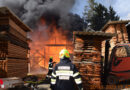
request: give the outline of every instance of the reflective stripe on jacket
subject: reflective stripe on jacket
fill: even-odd
[[[55,66],[54,70],[53,71],[51,81],[51,85],[53,88],[53,90],[76,90],[75,83],[77,84],[79,88],[82,88],[82,82],[80,74],[76,68],[74,64],[73,65],[69,59],[67,60],[61,60],[61,62]]]

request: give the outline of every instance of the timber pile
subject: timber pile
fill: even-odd
[[[7,59],[7,64],[8,74],[7,75],[11,77],[15,77],[13,76],[18,77],[23,77],[27,75],[28,71],[28,61],[26,60],[24,60],[20,59],[22,60],[14,59],[9,59],[8,61]]]
[[[128,37],[128,33],[126,32],[128,32],[126,28],[126,23],[127,25],[130,21],[130,20],[125,20],[127,21],[111,21],[106,24],[101,30],[102,31],[106,33],[113,33],[111,34],[115,33],[116,34],[115,37],[114,36],[111,40],[110,38],[110,46],[111,46],[109,51],[109,55],[110,54],[114,46],[120,43],[120,44],[125,43],[129,43]],[[105,41],[103,41],[102,44],[102,56],[106,56],[104,55],[105,51]]]
[[[111,38],[112,36],[111,34],[107,34],[100,32],[76,32],[72,33],[74,34],[74,51],[73,62],[76,66],[80,72],[80,73],[82,76],[84,90],[87,90],[92,88],[95,89],[99,89],[99,88],[101,84],[101,42],[105,39]]]
[[[7,47],[6,49],[7,45],[7,42],[5,41],[0,41],[0,60],[4,60],[6,57],[7,51]]]
[[[8,43],[8,57],[13,58],[17,58],[15,57],[20,58],[27,58],[28,50],[27,49],[20,46],[14,44]]]
[[[27,32],[31,31],[28,27],[19,20],[8,8],[3,7],[1,8],[0,9],[0,47],[0,68],[2,71],[0,74],[0,76],[3,77],[23,77],[27,75],[28,71],[28,56],[27,58],[29,48],[27,40]],[[1,73],[4,72],[6,73],[3,75],[1,75]]]

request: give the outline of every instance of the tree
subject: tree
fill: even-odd
[[[108,15],[108,11],[107,10],[103,5],[100,4],[96,6],[94,10],[95,13],[93,15],[90,19],[91,27],[92,29],[97,31],[101,29],[101,27],[108,21],[104,18],[108,18],[107,15]]]
[[[116,13],[112,7],[110,5],[109,10],[109,20],[113,21],[118,20],[119,20],[119,16],[117,15],[116,14]]]
[[[119,20],[119,16],[116,16],[116,13],[110,5],[109,10],[104,6],[102,4],[98,4],[93,10],[94,14],[93,12],[93,16],[89,19],[89,21],[91,24],[91,28],[96,31],[99,31],[109,20],[114,21],[115,20]]]
[[[88,1],[88,5],[86,5],[84,11],[83,16],[84,14],[84,19],[89,23],[90,20],[94,13],[94,9],[97,5],[98,4],[94,1],[96,0],[86,0]]]

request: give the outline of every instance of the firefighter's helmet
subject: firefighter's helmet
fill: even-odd
[[[66,58],[70,58],[70,56],[68,50],[64,49],[63,48],[59,54],[59,58],[63,59],[65,57]]]
[[[50,59],[53,59],[52,55],[51,57],[50,55]]]
[[[53,57],[51,55],[50,58],[49,62],[52,62],[53,61]]]

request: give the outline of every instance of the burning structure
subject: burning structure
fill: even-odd
[[[33,41],[30,44],[31,51],[30,52],[30,64],[31,70],[40,71],[42,70],[41,74],[42,72],[43,74],[43,69],[47,68],[48,66],[48,60],[49,56],[53,56],[55,62],[58,62],[59,60],[58,56],[61,49],[65,48],[70,50],[70,53],[72,53],[72,38],[68,38],[70,34],[72,35],[73,30],[83,30],[84,20],[77,15],[72,14],[71,11],[73,7],[76,2],[76,0],[20,0],[14,1],[6,0],[2,0],[1,3],[2,6],[8,6],[22,21],[33,29],[33,31],[30,35],[30,37]],[[17,11],[16,9],[17,7]]]
[[[37,30],[36,30],[32,33],[31,34],[33,41],[34,42],[30,43],[31,50],[30,54],[31,64],[31,68],[34,70],[38,70],[39,72],[40,68],[46,68],[47,70],[48,66],[49,58],[51,56],[53,56],[54,60],[54,62],[59,62],[59,53],[63,48],[64,50],[64,48],[69,50],[72,55],[73,48],[72,44],[72,40],[69,40],[68,36],[67,38],[68,32],[69,31],[66,31],[59,27],[59,29],[54,22],[54,25],[53,23],[48,26],[46,26],[46,22],[42,17],[41,23],[40,21],[40,25],[41,27]]]
[[[27,32],[30,32],[31,30],[31,29],[18,19],[8,8],[4,7],[0,8],[0,77],[23,77],[27,75],[28,71],[28,56],[29,46],[27,42]]]

